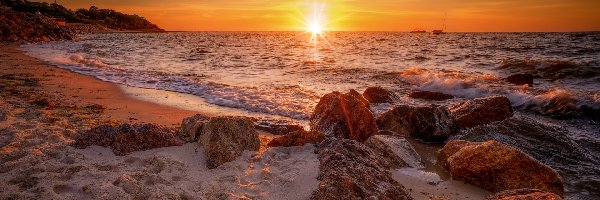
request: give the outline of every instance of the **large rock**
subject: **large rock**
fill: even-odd
[[[448,142],[440,152],[440,160],[443,160],[453,179],[462,181],[496,192],[500,191],[525,188],[538,189],[551,192],[562,196],[564,191],[562,178],[556,171],[522,152],[518,150],[498,142],[491,140],[484,142],[474,142],[454,141]]]
[[[417,107],[405,105],[400,105],[380,115],[377,119],[377,124],[380,130],[390,131],[397,135],[410,136],[425,142],[442,142],[457,131],[455,127],[454,122],[448,110],[445,106],[437,106],[433,105],[425,107]]]
[[[370,110],[369,103],[359,93],[352,89],[349,93],[343,94],[338,92],[334,92],[324,95],[320,100],[310,118],[311,130],[322,133],[327,137],[333,137],[351,139],[356,140],[361,142],[378,133],[377,127],[375,123],[375,119]]]
[[[384,135],[374,135],[367,140],[364,144],[371,148],[371,149],[379,158],[379,160],[392,168],[406,167],[419,168],[423,168],[424,166],[419,155],[409,142],[403,137],[398,136]]]
[[[569,134],[566,130],[541,124],[531,119],[520,117],[507,119],[503,121],[480,126],[471,129],[464,135],[459,137],[459,139],[479,142],[490,140],[495,140],[516,148],[558,171],[566,180],[568,190],[573,191],[586,191],[593,195],[600,196],[600,164],[598,155],[584,148],[568,136]]]
[[[414,91],[416,92],[411,92],[409,95],[409,97],[419,99],[431,100],[438,101],[450,99],[454,98],[454,96],[446,94],[440,92],[424,91]]]
[[[324,135],[318,132],[313,131],[309,131],[299,130],[280,137],[275,138],[268,143],[269,148],[270,147],[277,147],[284,146],[282,147],[299,146],[304,146],[305,144],[312,143],[316,143],[320,142],[325,139]]]
[[[533,86],[533,80],[534,78],[532,74],[522,73],[520,74],[514,74],[507,77],[504,80],[510,83],[517,85],[528,85],[529,87]]]
[[[207,168],[215,168],[226,162],[229,162],[241,155],[244,150],[257,151],[260,146],[260,142],[258,134],[254,128],[253,121],[245,117],[213,117],[202,127],[202,133],[199,142],[203,147],[208,158],[207,163]]]
[[[504,96],[493,96],[495,97],[479,98],[473,99],[459,104],[449,108],[458,126],[462,128],[469,128],[484,124],[486,124],[497,121],[501,121],[505,119],[513,116],[513,110],[510,102],[508,98]]]
[[[185,141],[188,142],[197,142],[199,139],[202,132],[202,126],[208,122],[210,118],[206,116],[198,114],[187,118],[183,119],[180,129],[178,132],[179,137]]]
[[[371,103],[393,103],[396,98],[397,98],[394,94],[387,90],[381,87],[368,87],[363,93],[364,98]]]
[[[392,179],[391,174],[388,170],[390,166],[385,163],[380,161],[379,157],[369,148],[363,144],[352,140],[328,138],[320,144],[317,150],[319,154],[320,166],[319,165],[320,172],[318,178],[320,181],[318,188],[313,193],[312,199],[353,199],[412,199],[409,195],[399,183]]]
[[[286,135],[293,132],[304,131],[304,127],[300,125],[291,123],[291,122],[283,120],[260,120],[256,122],[255,123],[255,128],[258,130],[266,131],[267,132],[276,135]]]
[[[556,194],[540,190],[533,189],[529,189],[525,188],[527,189],[522,189],[508,190],[496,193],[486,197],[486,200],[562,200],[562,198]]]
[[[136,151],[141,151],[156,148],[172,146],[181,146],[184,142],[177,137],[174,129],[154,124],[139,124],[133,125],[129,124],[115,125],[107,124],[94,127],[80,135],[73,144],[74,147],[79,148],[85,148],[92,145],[96,145],[109,148],[117,155],[121,156]]]

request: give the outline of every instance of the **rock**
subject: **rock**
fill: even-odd
[[[285,135],[294,132],[300,131],[304,131],[304,129],[301,125],[293,124],[287,121],[274,121],[260,120],[255,123],[255,129],[260,130],[268,132],[272,134],[279,135]]]
[[[212,117],[207,123],[202,126],[202,132],[200,136],[199,142],[203,147],[208,158],[207,161],[207,167],[211,169],[215,168],[226,162],[229,162],[241,155],[244,150],[257,151],[260,146],[260,141],[252,120],[245,117]]]
[[[553,193],[548,192],[540,190],[533,189],[529,189],[525,188],[526,189],[522,189],[508,190],[496,193],[486,197],[486,200],[562,200],[563,198]]]
[[[514,74],[507,77],[504,80],[510,83],[517,85],[525,85],[525,84],[531,87],[533,86],[533,82],[534,76],[531,74],[527,74],[524,73],[520,74]]]
[[[412,146],[405,138],[397,136],[385,135],[374,135],[367,140],[364,144],[371,148],[376,155],[378,156],[380,161],[390,168],[408,167],[417,168],[424,168],[423,164],[419,155]]]
[[[414,92],[409,93],[409,97],[419,99],[431,100],[440,101],[454,98],[454,96],[446,94],[440,92],[424,91],[418,91]]]
[[[412,199],[402,186],[392,178],[385,163],[380,161],[378,156],[369,148],[363,144],[353,140],[328,138],[319,145],[318,149],[320,165],[319,166],[320,172],[318,178],[321,181],[318,187],[313,193],[311,199],[397,199]]]
[[[405,105],[399,105],[390,110],[383,113],[377,119],[377,124],[380,130],[394,131],[395,135],[410,136],[425,142],[441,142],[446,140],[451,135],[455,134],[457,130],[455,127],[453,119],[451,118],[449,110],[444,106],[437,106],[433,105],[425,107],[417,107]]]
[[[73,144],[74,147],[79,148],[85,148],[92,145],[96,145],[109,148],[117,155],[121,156],[136,151],[141,151],[156,148],[172,146],[179,146],[184,143],[175,134],[174,129],[161,126],[154,124],[143,124],[139,125],[123,124],[121,125],[101,125],[94,127],[80,135]]]
[[[522,152],[518,150],[498,142],[491,140],[484,142],[472,142],[454,141],[447,144],[440,151],[440,160],[445,159],[443,160],[453,179],[458,180],[484,188],[494,192],[506,190],[526,188],[538,189],[551,192],[562,196],[564,191],[562,178],[556,171]]]
[[[600,196],[600,179],[597,174],[600,174],[600,163],[597,154],[586,149],[581,145],[571,139],[568,132],[560,128],[552,127],[541,124],[531,119],[520,117],[516,118],[510,118],[500,122],[495,122],[487,125],[479,126],[469,130],[465,135],[459,137],[458,139],[478,142],[490,140],[495,140],[516,148],[558,171],[566,180],[568,191],[581,191],[586,190],[593,195]]]
[[[199,114],[183,119],[180,129],[178,132],[178,134],[180,138],[187,142],[198,142],[199,139],[202,132],[202,129],[203,125],[207,123],[210,119],[209,117],[202,115]]]
[[[387,90],[381,87],[368,87],[363,93],[364,98],[369,102],[372,103],[393,103],[396,98],[394,94]]]
[[[305,144],[312,143],[317,143],[322,141],[325,137],[323,134],[316,132],[312,131],[308,132],[310,131],[299,130],[280,137],[275,138],[268,143],[269,148],[270,147],[277,147],[304,146]]]
[[[513,116],[513,110],[510,102],[508,98],[504,96],[492,96],[494,97],[478,98],[467,101],[451,107],[450,108],[451,113],[455,120],[457,125],[462,128],[471,128],[479,125],[486,124],[497,121],[501,121],[505,119]]]
[[[310,118],[311,130],[322,133],[327,137],[333,137],[351,139],[362,142],[378,132],[374,117],[370,110],[369,103],[359,93],[352,89],[349,93],[343,94],[338,92],[334,92],[324,95],[320,100]]]

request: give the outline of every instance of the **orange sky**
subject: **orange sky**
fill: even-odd
[[[315,1],[324,6],[323,14],[330,23],[325,26],[326,30],[349,31],[409,31],[415,28],[422,28],[428,30],[441,28],[445,17],[448,32],[472,32],[553,31],[600,31],[600,0],[500,0],[496,1],[482,0],[444,0],[330,0],[328,1]],[[109,8],[124,12],[137,14],[145,17],[162,28],[172,31],[279,31],[303,29],[302,15],[311,15],[313,0],[298,1],[290,0],[238,0],[234,1],[220,0],[102,0],[58,0],[57,2],[69,8],[89,8],[92,4],[102,8]]]

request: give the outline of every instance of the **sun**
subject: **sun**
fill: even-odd
[[[313,23],[315,22],[311,23],[310,23],[308,27],[308,31],[309,31],[313,34],[321,34],[323,31],[323,26],[317,23]]]

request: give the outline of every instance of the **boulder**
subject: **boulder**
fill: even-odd
[[[569,137],[570,133],[562,128],[553,127],[541,124],[532,119],[521,117],[515,117],[502,121],[476,127],[471,129],[457,139],[479,142],[490,140],[495,140],[503,143],[520,150],[525,153],[556,170],[565,178],[568,191],[588,191],[593,195],[600,196],[600,180],[597,175],[600,174],[600,164],[598,154],[584,147],[598,145],[593,143],[584,145],[580,144]]]
[[[364,144],[371,148],[372,151],[378,156],[380,161],[384,163],[391,168],[407,167],[418,168],[423,168],[424,166],[419,155],[409,142],[403,137],[398,136],[384,135],[374,135],[367,140]]]
[[[440,92],[424,91],[414,91],[416,92],[411,92],[409,95],[409,97],[419,99],[432,100],[436,101],[440,101],[454,98],[454,96],[446,94]]]
[[[369,103],[359,93],[352,89],[350,92],[345,94],[338,92],[334,92],[324,95],[320,100],[310,118],[311,130],[322,133],[327,137],[335,137],[356,140],[362,142],[378,132],[374,117],[370,110]]]
[[[187,118],[183,119],[180,129],[178,132],[179,137],[185,141],[188,142],[197,142],[199,139],[202,132],[202,126],[208,122],[210,118],[206,116],[198,114]]]
[[[260,142],[258,134],[254,128],[253,122],[250,118],[242,117],[212,117],[207,123],[202,126],[202,133],[200,136],[199,143],[203,146],[205,153],[208,157],[207,162],[207,167],[211,169],[219,166],[224,163],[229,162],[241,155],[244,150],[257,151],[260,146]]]
[[[395,135],[410,136],[425,142],[443,142],[451,135],[455,134],[457,130],[449,111],[445,106],[438,106],[434,105],[423,107],[419,107],[404,105],[399,105],[380,115],[377,119],[377,124],[379,129],[393,132]]]
[[[513,116],[513,110],[510,102],[508,98],[504,96],[492,96],[494,97],[478,98],[474,99],[455,105],[450,108],[451,113],[455,120],[457,125],[462,128],[471,128],[479,125],[486,124],[497,121],[501,121],[505,119]]]
[[[269,148],[270,147],[277,147],[304,146],[305,144],[312,143],[317,143],[322,141],[325,137],[324,135],[318,132],[310,131],[299,130],[280,137],[275,138],[268,143]]]
[[[548,192],[540,190],[533,189],[529,189],[525,188],[526,189],[522,189],[508,190],[496,193],[486,197],[486,200],[562,200],[563,198],[553,193]]]
[[[378,199],[412,199],[402,186],[391,177],[391,173],[387,170],[391,167],[380,161],[380,157],[364,144],[353,140],[328,138],[319,145],[318,149],[320,165],[319,166],[320,172],[318,178],[321,181],[318,187],[313,193],[311,199]]]
[[[89,146],[96,145],[109,148],[113,151],[115,155],[122,156],[135,151],[141,151],[156,148],[172,146],[181,146],[184,142],[177,137],[174,129],[154,124],[126,124],[118,125],[106,124],[94,127],[80,135],[73,144],[74,147],[79,148],[85,148]]]
[[[534,77],[532,74],[522,73],[520,74],[514,74],[504,78],[504,80],[510,83],[517,85],[527,85],[530,87],[534,86],[533,85],[533,81]]]
[[[256,122],[255,123],[255,128],[258,130],[266,131],[267,132],[276,135],[285,135],[294,132],[300,131],[304,131],[304,127],[300,125],[294,124],[287,121],[279,120],[274,121],[270,120],[260,120]]]
[[[364,98],[370,103],[393,103],[396,98],[394,94],[387,90],[381,87],[368,87],[363,93]]]
[[[516,149],[495,141],[492,140],[484,142],[473,142],[453,141],[446,144],[440,152],[441,157],[453,179],[462,181],[496,192],[507,190],[526,188],[537,189],[554,193],[562,196],[564,191],[562,178],[557,172],[524,153]]]

